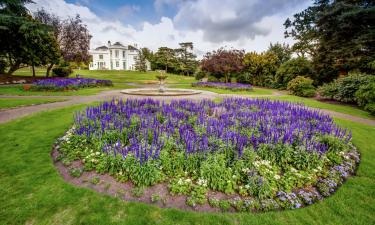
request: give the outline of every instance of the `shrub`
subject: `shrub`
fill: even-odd
[[[351,74],[348,76],[340,78],[330,83],[322,85],[319,89],[318,91],[320,96],[327,99],[333,99],[337,101],[349,103],[353,103],[356,102],[356,98],[355,94],[359,89],[362,85],[367,84],[371,81],[371,76],[362,74],[356,74],[358,73],[354,74]]]
[[[323,85],[318,88],[318,93],[320,97],[327,99],[334,99],[334,97],[338,92],[338,86],[337,82],[330,82],[332,83],[327,83]]]
[[[217,82],[220,80],[214,76],[209,76],[208,78],[208,82]]]
[[[312,84],[313,82],[314,81],[309,78],[306,78],[302,76],[298,76],[292,80],[288,83],[287,88],[292,94],[303,97],[311,97],[315,96],[315,92],[316,90],[314,86]]]
[[[199,69],[198,68],[194,75],[196,80],[200,80],[206,77],[208,77],[208,73],[206,73],[206,72]]]
[[[54,67],[52,71],[55,76],[60,77],[67,77],[74,72],[73,71],[70,67],[56,67],[55,69]]]
[[[369,111],[371,114],[375,115],[375,77],[372,77],[368,80],[370,81],[366,84],[361,85],[357,92],[355,94],[355,98],[359,106],[364,107],[364,109]]]
[[[370,77],[366,75],[360,74],[352,74],[350,75],[336,80],[338,87],[337,93],[335,94],[334,99],[338,101],[350,103],[354,103],[355,101],[355,95],[356,91],[360,88],[360,86],[366,83],[368,83]]]
[[[279,68],[276,73],[275,80],[276,83],[279,88],[285,89],[290,81],[298,76],[303,76],[313,78],[314,76],[314,72],[311,65],[310,61],[305,58],[301,57],[297,57],[299,58],[292,59],[282,64]]]

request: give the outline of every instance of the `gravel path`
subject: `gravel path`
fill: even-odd
[[[271,95],[253,95],[249,96],[229,94],[219,94],[207,91],[203,91],[199,94],[186,96],[143,96],[129,95],[120,93],[120,90],[112,90],[110,91],[104,91],[99,93],[95,95],[87,96],[12,96],[0,95],[0,98],[60,98],[67,99],[66,101],[35,105],[28,106],[16,108],[5,110],[0,111],[0,124],[35,113],[46,110],[56,109],[79,104],[95,102],[96,101],[101,101],[110,100],[114,98],[129,99],[151,98],[159,100],[186,99],[198,100],[207,99],[213,99],[223,97],[239,97],[243,98],[250,97],[258,97],[281,96],[285,94],[281,92],[275,92]],[[321,112],[328,114],[334,117],[342,118],[348,120],[368,125],[375,126],[375,120],[367,119],[346,114],[328,110],[320,109]]]

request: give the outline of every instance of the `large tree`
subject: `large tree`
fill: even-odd
[[[158,68],[163,69],[167,72],[166,73],[170,70],[169,69],[175,70],[175,69],[177,65],[177,59],[175,54],[175,50],[171,48],[165,47],[160,47],[154,56],[155,63],[157,67]]]
[[[320,79],[325,80],[329,80],[335,78],[335,71],[340,71],[345,75],[349,70],[359,69],[366,72],[374,72],[372,65],[375,59],[375,2],[371,0],[315,0],[314,5],[309,7],[300,13],[295,14],[293,20],[289,19],[285,22],[286,32],[286,37],[291,37],[297,41],[292,48],[297,54],[308,55],[313,58],[313,66],[320,74]]]
[[[83,23],[78,14],[76,17],[63,20],[57,16],[42,9],[34,13],[34,17],[42,23],[47,25],[51,27],[52,31],[61,51],[64,61],[69,62],[75,62],[76,64],[85,63],[89,61],[90,57],[89,52],[89,48],[91,36],[87,28]],[[51,62],[47,67],[46,76],[49,76],[50,71],[56,63]]]
[[[196,55],[192,52],[194,47],[192,42],[182,42],[184,43],[179,43],[180,46],[181,47],[175,50],[178,58],[179,70],[185,75],[189,75],[194,73],[197,67]]]
[[[0,49],[0,59],[9,67],[6,73],[10,75],[22,66],[29,65],[34,66],[57,60],[59,56],[59,52],[54,38],[49,27],[40,23],[31,17],[24,5],[27,3],[31,3],[31,1],[8,0],[0,0],[0,38],[1,42]]]
[[[45,10],[44,9],[40,9],[34,13],[34,18],[41,22],[42,23],[49,26],[53,32],[53,37],[54,35],[55,40],[59,47],[60,49],[61,37],[62,39],[63,26],[64,24],[62,20],[57,16],[53,14],[49,13]],[[54,65],[58,63],[58,61],[50,61],[47,65],[46,76],[48,77]]]
[[[225,78],[225,82],[228,82],[231,76],[238,73],[242,72],[243,68],[243,63],[244,51],[242,50],[231,49],[229,50],[222,48],[217,50],[206,54],[201,62],[201,67],[203,71]]]

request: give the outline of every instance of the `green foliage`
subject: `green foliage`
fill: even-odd
[[[172,195],[184,194],[188,194],[190,191],[192,187],[192,180],[189,178],[180,177],[173,179],[170,183],[169,188]]]
[[[276,87],[284,89],[286,88],[288,83],[292,80],[298,76],[302,76],[310,78],[314,78],[314,72],[311,65],[311,62],[307,59],[303,57],[299,57],[290,60],[282,64],[281,65],[278,69],[276,73],[275,79]]]
[[[245,55],[244,60],[244,64],[246,73],[239,76],[239,82],[250,83],[254,85],[266,87],[272,87],[274,82],[274,78],[278,65],[279,60],[277,56],[270,52],[265,52],[259,54],[255,52],[250,52]]]
[[[278,60],[277,61],[277,67],[278,67],[283,63],[291,59],[292,51],[289,45],[284,43],[283,44],[276,42],[278,43],[272,44],[271,42],[269,48],[268,46],[267,52],[272,54],[276,56]]]
[[[58,77],[67,77],[74,72],[73,71],[70,67],[57,67],[52,69],[53,74]]]
[[[142,186],[138,187],[134,187],[131,191],[132,195],[135,197],[140,197],[144,195],[144,187]]]
[[[221,191],[227,193],[233,193],[235,188],[236,180],[233,179],[233,175],[231,167],[227,167],[226,158],[224,154],[215,154],[207,156],[207,161],[202,162],[201,169],[200,173],[202,177],[208,181],[208,185],[211,189]]]
[[[367,84],[371,82],[371,77],[373,76],[363,74],[353,73],[348,76],[340,78],[328,84],[326,84],[319,88],[319,92],[320,96],[324,98],[333,99],[341,102],[352,103],[356,102],[356,93],[360,88],[363,85]]]
[[[334,96],[338,93],[338,89],[339,87],[337,82],[329,82],[331,83],[326,83],[319,87],[318,90],[319,96],[328,99],[334,99]]]
[[[297,77],[288,82],[287,89],[289,91],[294,95],[304,97],[311,97],[315,96],[316,89],[315,88],[312,84],[313,82],[314,81],[309,78],[306,78],[302,76],[297,76]]]
[[[81,168],[72,168],[69,170],[69,174],[73,177],[77,177],[76,178],[81,176],[83,172],[83,169]]]
[[[230,201],[228,200],[220,200],[219,202],[219,206],[222,211],[228,211],[231,207]]]
[[[355,94],[355,98],[359,106],[364,107],[364,109],[368,111],[372,114],[375,115],[375,78],[373,75],[370,79],[369,77],[369,82],[366,84],[361,85]]]
[[[375,58],[373,47],[375,39],[375,26],[373,26],[375,19],[375,8],[372,1],[352,1],[348,0],[338,1],[323,1],[315,0],[313,5],[299,13],[295,14],[292,20],[288,18],[285,23],[286,33],[286,37],[290,37],[297,41],[292,48],[296,53],[303,56],[308,55],[312,57],[314,63],[314,67],[320,75],[320,80],[330,81],[337,76],[339,71],[344,74],[353,69],[358,69],[370,73],[374,71],[370,64]],[[327,73],[329,69],[331,72]]]
[[[151,196],[151,200],[153,203],[157,202],[161,200],[161,198],[159,194],[152,194]]]
[[[93,177],[90,181],[91,183],[95,185],[99,184],[100,180],[101,179],[97,176]]]

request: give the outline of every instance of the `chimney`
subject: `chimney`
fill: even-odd
[[[108,47],[112,46],[111,45],[111,42],[109,40],[108,42]]]

